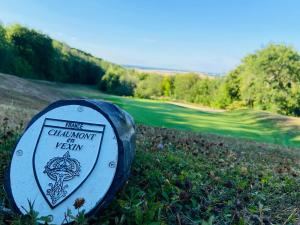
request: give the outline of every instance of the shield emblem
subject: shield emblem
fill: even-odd
[[[92,172],[95,166],[99,156],[105,128],[105,125],[99,124],[95,124],[77,121],[69,121],[50,118],[46,118],[41,129],[35,148],[33,156],[33,166],[35,178],[41,192],[47,202],[51,208],[54,208],[73,194],[86,180]]]

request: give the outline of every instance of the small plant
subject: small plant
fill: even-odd
[[[212,216],[206,221],[202,221],[201,225],[213,225],[213,223],[214,217]]]
[[[77,208],[77,214],[75,215],[73,215],[71,210],[69,208],[67,211],[65,215],[65,219],[64,222],[69,223],[72,221],[77,225],[87,225],[88,223],[88,221],[86,217],[85,216],[85,210],[80,210],[83,205],[84,205],[85,201],[85,199],[83,198],[77,198],[74,203],[73,205],[76,210]]]
[[[18,216],[12,221],[12,225],[34,225],[45,224],[50,225],[53,220],[53,219],[52,215],[44,216],[39,216],[39,214],[38,212],[34,210],[34,201],[32,204],[28,199],[29,210],[25,209],[27,208],[22,207],[26,213],[27,214],[20,216]]]

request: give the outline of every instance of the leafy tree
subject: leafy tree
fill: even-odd
[[[0,71],[14,74],[19,76],[40,79],[50,80],[63,82],[89,84],[95,85],[104,74],[108,67],[113,65],[82,51],[72,48],[65,44],[51,39],[51,38],[44,34],[17,24],[8,27],[0,26]]]
[[[230,94],[229,96],[228,88],[224,80],[221,80],[221,81],[216,91],[215,97],[213,102],[212,105],[213,106],[217,108],[225,109],[228,106],[232,103],[232,100]]]
[[[0,24],[0,67],[3,72],[6,72],[5,69],[7,61],[8,44],[8,43],[6,39],[6,32],[4,27]]]
[[[136,85],[136,79],[132,76],[130,76],[129,72],[122,68],[117,67],[119,68],[110,67],[102,78],[99,84],[99,88],[104,91],[115,94],[120,95],[132,96],[134,92],[134,89]]]
[[[240,89],[240,77],[239,75],[241,71],[241,67],[237,67],[236,69],[230,72],[229,72],[224,81],[225,83],[225,88],[227,93],[230,98],[231,102],[240,100],[240,94],[241,96]]]
[[[161,84],[162,92],[164,96],[169,97],[172,95],[174,87],[174,81],[173,77],[172,77],[168,75],[164,75]]]
[[[282,45],[277,45],[271,44],[265,48],[244,58],[241,68],[240,75],[239,73],[241,83],[240,90],[241,99],[245,101],[250,106],[260,108],[285,114],[289,114],[298,115],[298,108],[292,99],[297,98],[298,94],[297,89],[300,82],[300,56],[293,48]]]
[[[159,97],[163,95],[162,85],[163,79],[162,75],[150,74],[145,77],[144,78],[143,80],[139,81],[135,90],[135,96],[137,97],[144,98],[148,98]]]
[[[187,101],[192,101],[193,99],[193,97],[191,95],[191,91],[193,86],[197,81],[199,78],[200,77],[196,74],[191,73],[187,74],[179,74],[175,75],[174,84],[174,97],[177,99],[181,99]]]
[[[52,68],[53,51],[52,42],[51,38],[45,35],[21,26],[16,24],[11,26],[7,28],[7,36],[9,41],[13,44],[16,51],[17,55],[23,59],[23,64],[28,63],[28,70],[30,66],[33,69],[30,71],[28,71],[28,75],[34,78],[40,78],[49,80],[53,80],[50,68]]]
[[[199,79],[192,87],[191,92],[191,96],[193,96],[193,102],[201,104],[207,106],[212,106],[215,96],[215,92],[217,88],[218,84],[216,79],[204,78],[203,79]]]

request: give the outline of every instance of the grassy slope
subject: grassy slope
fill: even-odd
[[[61,98],[78,97],[84,97],[96,99],[104,99],[115,103],[129,112],[134,118],[137,123],[154,126],[180,129],[184,130],[209,133],[253,140],[263,142],[277,144],[294,147],[300,147],[300,119],[281,116],[260,111],[244,110],[239,110],[231,112],[213,112],[196,110],[158,101],[128,98],[103,94],[93,87],[78,85],[57,84],[49,82],[33,81],[26,80],[12,76],[8,76],[0,75],[0,80],[4,80],[0,86],[0,104],[8,104],[11,102],[15,102],[26,108],[40,109],[47,105],[47,103]]]
[[[214,217],[214,224],[237,224],[241,225],[250,224],[297,224],[300,220],[300,198],[299,194],[300,184],[300,153],[295,149],[243,140],[236,138],[167,129],[149,127],[139,125],[137,131],[137,153],[132,169],[132,175],[127,184],[119,193],[108,209],[103,212],[100,217],[95,219],[93,224],[198,224]],[[117,103],[131,112],[138,122],[158,126],[178,127],[185,130],[200,130],[246,137],[246,133],[256,140],[267,140],[259,135],[260,130],[266,134],[275,129],[280,129],[287,140],[298,136],[300,132],[296,125],[299,120],[293,119],[290,125],[286,125],[291,118],[261,112],[239,111],[227,113],[209,113],[202,111],[188,109],[160,102],[117,97],[101,94],[90,87],[71,85],[58,85],[46,82],[36,82],[17,80],[13,77],[8,77],[3,86],[0,74],[0,93],[9,92],[4,99],[0,97],[0,184],[2,188],[4,170],[10,159],[10,152],[16,141],[15,134],[20,132],[16,130],[6,129],[4,124],[13,127],[21,120],[27,121],[32,115],[51,101],[62,97],[79,96],[94,98],[103,98]],[[269,141],[274,142],[280,138],[279,131],[274,131]],[[225,127],[215,130],[218,124]],[[3,192],[0,192],[0,199],[4,199]],[[0,224],[4,223],[0,214]],[[1,116],[10,118],[4,121]],[[22,221],[15,224],[26,224]],[[296,128],[292,129],[294,124]]]
[[[132,174],[128,182],[118,194],[108,209],[95,218],[91,224],[147,224],[158,225],[168,224],[195,225],[213,218],[213,223],[202,223],[209,225],[214,224],[218,225],[231,224],[241,225],[252,224],[282,224],[291,225],[300,222],[299,168],[300,162],[299,152],[276,146],[244,141],[239,141],[235,138],[226,138],[214,135],[203,135],[190,132],[144,126],[138,125],[137,130],[137,152],[132,168]],[[2,133],[4,125],[0,125],[0,188],[3,184],[3,169],[9,164],[10,152],[16,140],[14,137],[15,131]],[[15,217],[15,224],[24,224],[28,217],[19,218]],[[0,199],[3,199],[3,192],[0,192]],[[4,221],[0,216],[0,225]],[[6,224],[12,224],[6,220]]]
[[[121,97],[102,94],[95,90],[87,88],[68,86],[67,90],[75,96],[83,96],[88,98],[103,99],[113,102],[129,112],[134,118],[137,123],[153,126],[181,129],[191,131],[202,132],[248,139],[263,142],[277,144],[294,147],[300,147],[300,126],[296,124],[300,119],[285,117],[261,111],[245,110],[238,110],[230,112],[214,112],[204,111],[182,107],[168,103],[151,100],[138,99]]]

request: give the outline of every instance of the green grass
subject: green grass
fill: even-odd
[[[174,128],[182,130],[230,136],[238,138],[248,139],[260,142],[270,143],[293,147],[300,147],[300,118],[285,117],[261,111],[245,110],[240,110],[229,112],[214,112],[183,107],[156,100],[149,100],[121,97],[101,93],[96,87],[49,82],[33,80],[27,80],[10,76],[2,75],[0,78],[6,80],[7,85],[0,85],[0,103],[6,105],[12,102],[17,102],[14,106],[39,110],[52,101],[64,98],[79,98],[83,97],[93,99],[103,99],[115,103],[130,113],[138,124],[142,124],[159,127]],[[22,83],[22,89],[16,87]],[[2,113],[0,109],[0,119]],[[9,95],[2,94],[7,92]],[[6,86],[10,87],[7,90]]]
[[[281,116],[260,111],[242,110],[227,112],[209,112],[181,107],[159,101],[134,99],[102,94],[96,88],[85,86],[35,82],[42,91],[51,89],[63,92],[62,97],[85,97],[95,99],[104,99],[115,103],[129,112],[135,119],[138,124],[144,124],[152,126],[137,125],[136,155],[132,168],[132,174],[126,184],[118,193],[108,208],[91,220],[89,224],[180,224],[184,225],[209,224],[221,225],[226,224],[242,225],[251,224],[298,224],[300,220],[300,156],[300,152],[295,148],[287,148],[281,145],[299,147],[300,143],[299,119]],[[28,104],[24,104],[24,109],[19,105],[0,105],[0,187],[3,191],[4,171],[8,166],[13,148],[21,131],[21,119],[26,121],[45,103],[41,102],[35,106],[35,110],[28,110]],[[29,216],[20,217],[16,215],[5,219],[0,213],[0,224],[33,224],[24,222]],[[4,193],[0,190],[0,201],[4,206],[10,208]],[[259,142],[247,141],[248,138]],[[275,143],[280,145],[272,145],[267,143]],[[177,128],[168,129],[158,127]],[[32,85],[30,90],[36,86]]]
[[[150,100],[130,98],[102,94],[88,87],[69,85],[64,87],[75,96],[97,99],[104,99],[114,103],[126,110],[132,115],[137,123],[152,126],[181,129],[189,131],[202,132],[223,135],[252,140],[260,142],[270,143],[293,147],[300,147],[300,126],[287,125],[289,118],[261,111],[245,110],[239,110],[228,112],[209,112],[192,109],[154,100]]]
[[[157,128],[139,125],[137,131],[136,156],[131,170],[132,174],[126,184],[118,193],[108,208],[90,220],[89,224],[98,225],[109,224],[138,225],[142,224],[163,225],[171,224],[194,225],[213,225],[284,224],[288,225],[297,224],[300,220],[300,196],[299,192],[300,184],[299,151],[275,145],[260,144],[255,142],[239,141],[235,138],[223,137],[212,135],[198,134],[194,132],[179,131],[174,129]],[[11,151],[16,141],[15,134],[18,134],[20,130],[4,132],[3,126],[0,120],[0,186],[3,191],[3,173],[10,160]],[[6,219],[0,216],[0,224],[17,224],[34,225],[38,223],[26,222],[33,220],[29,215],[21,217],[15,215]],[[9,208],[3,192],[0,192],[0,200]]]

